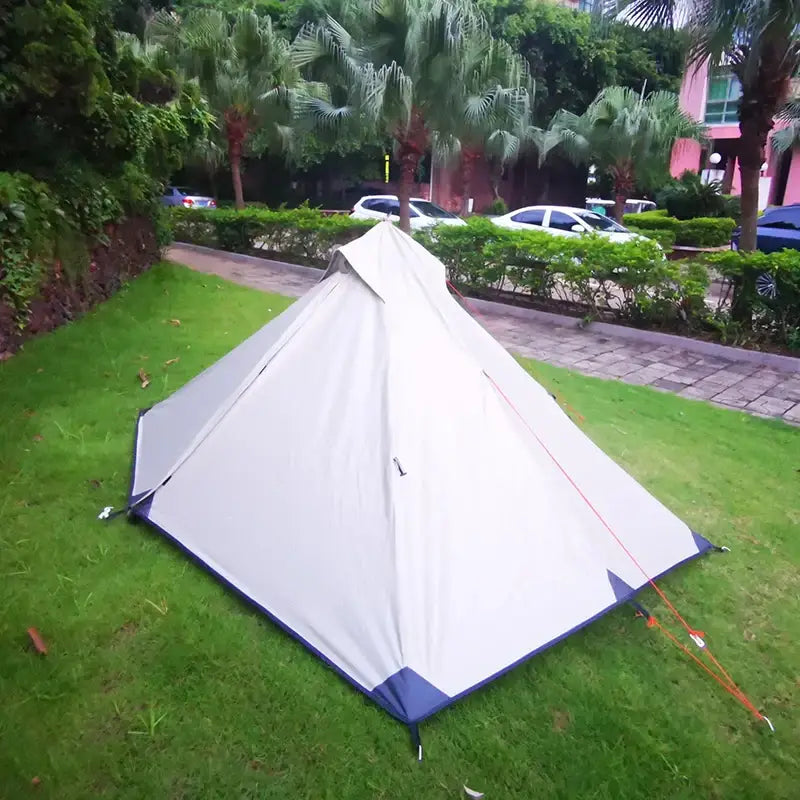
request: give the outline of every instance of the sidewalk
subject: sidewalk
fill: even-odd
[[[523,356],[569,368],[587,375],[670,391],[685,397],[710,401],[718,405],[800,424],[800,372],[790,372],[739,359],[735,348],[726,348],[724,357],[704,355],[672,346],[641,343],[595,331],[569,327],[554,327],[546,322],[481,310],[481,320],[497,339],[511,350]],[[189,246],[175,244],[167,250],[167,258],[200,271],[217,275],[247,286],[288,296],[299,297],[318,281],[322,274],[319,270],[296,268],[289,271],[274,262],[245,258],[213,251],[201,252]]]

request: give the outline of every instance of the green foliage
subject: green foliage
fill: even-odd
[[[158,52],[148,51],[132,36],[115,37],[107,7],[92,0],[20,2],[4,2],[0,30],[0,172],[0,185],[2,260],[0,267],[0,303],[12,308],[20,324],[24,325],[31,300],[47,281],[79,280],[90,266],[92,247],[105,240],[105,227],[127,215],[152,216],[156,213],[160,186],[178,168],[195,139],[204,136],[211,121],[195,86],[179,87],[176,74],[167,68]],[[112,6],[111,13],[130,11],[135,4],[121,1]]]
[[[635,213],[624,214],[623,221],[626,226],[634,226],[639,229],[660,230],[666,230],[674,232],[677,236],[680,221],[673,217],[667,216],[666,211],[662,209]]]
[[[739,224],[742,212],[741,209],[741,195],[723,195],[723,209],[722,216],[728,217],[734,219]]]
[[[334,247],[352,241],[374,225],[372,221],[351,219],[348,215],[324,215],[320,210],[305,206],[295,209],[269,209],[249,206],[242,210],[226,209],[210,210],[173,207],[169,209],[173,234],[176,240],[214,247],[233,252],[249,253],[257,250],[264,254],[274,255],[304,264],[321,267],[326,265]]]
[[[676,232],[667,228],[652,228],[640,227],[632,223],[627,222],[628,219],[634,219],[640,215],[634,214],[626,215],[626,225],[629,230],[636,233],[658,242],[664,251],[671,250],[676,240]]]
[[[722,295],[725,302],[721,302],[716,314],[717,323],[729,331],[736,306],[743,305],[753,309],[752,328],[742,326],[735,332],[739,340],[754,336],[793,346],[797,344],[797,331],[800,326],[800,251],[787,249],[774,253],[765,253],[758,251],[747,253],[729,250],[704,255],[702,263],[720,275],[723,280]],[[759,291],[759,277],[769,289]]]
[[[539,120],[548,120],[560,109],[581,113],[604,87],[613,84],[631,87],[638,92],[646,84],[649,91],[678,91],[682,74],[685,49],[684,37],[671,31],[647,30],[619,23],[596,24],[589,14],[579,14],[559,4],[542,0],[482,0],[479,4],[488,17],[495,36],[501,36],[528,61],[536,86],[536,112]]]
[[[721,185],[718,181],[704,182],[698,173],[686,170],[679,179],[673,179],[666,183],[656,195],[656,201],[659,206],[667,210],[668,214],[682,220],[686,220],[698,217],[710,217],[725,216],[728,204],[725,197],[721,191]]]
[[[502,216],[508,212],[508,207],[505,201],[502,197],[496,197],[484,212],[491,216]]]
[[[707,128],[680,109],[677,94],[663,91],[646,94],[619,86],[609,86],[600,92],[582,115],[563,110],[555,115],[549,126],[540,149],[540,160],[545,159],[550,151],[558,149],[575,163],[593,163],[612,178],[614,198],[629,198],[637,185],[646,187],[658,185],[665,179],[673,146],[681,138],[704,140]]]
[[[668,231],[675,235],[675,244],[694,247],[718,247],[729,243],[732,232],[736,225],[735,220],[724,217],[700,217],[692,219],[682,220],[666,215],[662,209],[634,214],[625,214],[624,219],[625,224],[646,235],[648,231]]]
[[[729,244],[733,230],[736,225],[735,220],[723,217],[700,217],[692,219],[680,221],[675,244],[698,247],[719,247]]]
[[[47,187],[23,173],[0,173],[0,254],[0,300],[13,308],[22,323],[27,304],[35,293],[47,258],[53,253],[49,235],[55,210],[47,193]]]

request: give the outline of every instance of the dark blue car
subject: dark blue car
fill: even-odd
[[[767,253],[779,251],[786,248],[793,249],[800,249],[800,203],[774,208],[766,212],[758,219],[757,236],[757,249]],[[733,232],[731,245],[734,250],[739,248],[740,227]]]

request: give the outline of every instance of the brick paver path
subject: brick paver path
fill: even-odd
[[[577,328],[555,327],[545,322],[506,315],[483,312],[482,320],[498,340],[511,350],[527,357],[572,369],[584,374],[609,379],[618,379],[631,384],[645,385],[691,398],[707,400],[719,405],[765,416],[779,417],[793,424],[800,424],[800,372],[784,372],[749,362],[735,360],[735,351],[731,350],[731,358],[711,357],[669,346],[648,345]],[[174,244],[167,253],[170,259],[204,272],[216,274],[241,284],[287,296],[300,296],[313,286],[321,273],[300,274],[289,272],[269,263],[252,264]]]

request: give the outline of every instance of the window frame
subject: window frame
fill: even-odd
[[[725,125],[738,123],[738,109],[741,96],[741,85],[739,79],[732,73],[723,72],[723,73],[709,75],[704,108],[703,121],[709,125]],[[711,100],[711,93],[713,82],[726,80],[726,89],[723,100]],[[733,83],[738,86],[738,91],[735,96],[731,97]],[[715,107],[710,113],[709,109],[710,105]],[[716,118],[710,120],[710,116]]]

